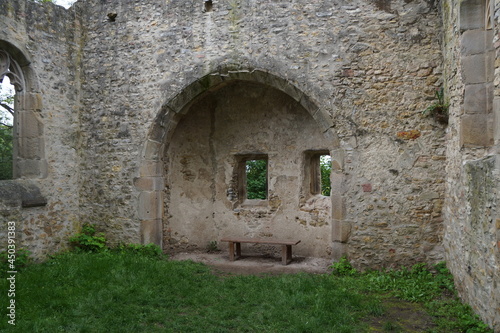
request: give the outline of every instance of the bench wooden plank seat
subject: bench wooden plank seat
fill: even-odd
[[[229,246],[229,257],[230,261],[235,261],[235,250],[236,252],[236,257],[239,258],[241,257],[241,243],[254,243],[278,245],[282,245],[282,264],[285,265],[292,261],[292,246],[300,243],[300,240],[290,240],[268,239],[253,238],[235,237],[226,237],[221,239],[222,242],[228,242]]]

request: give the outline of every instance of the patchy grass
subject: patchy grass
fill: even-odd
[[[450,294],[447,278],[440,278],[442,273],[431,273],[422,266],[412,270],[360,273],[351,268],[347,274],[318,275],[304,274],[269,276],[235,276],[223,277],[212,274],[207,266],[188,261],[180,262],[166,260],[155,253],[145,253],[133,248],[122,249],[118,251],[106,251],[99,253],[67,253],[59,255],[44,263],[30,265],[16,274],[16,327],[7,324],[6,296],[1,298],[1,314],[0,331],[27,332],[239,332],[408,332],[406,324],[393,315],[392,309],[403,304],[415,304],[424,317],[423,307],[439,316],[430,324],[427,318],[424,327],[427,332],[490,332],[467,309],[453,297],[443,297],[444,293]],[[4,277],[0,282],[0,292],[6,293],[8,282]],[[410,307],[408,311],[415,312],[416,308]],[[400,299],[410,300],[414,303],[404,302]],[[466,323],[461,320],[467,316]]]

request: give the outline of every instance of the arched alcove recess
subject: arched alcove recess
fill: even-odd
[[[178,95],[166,101],[151,127],[141,155],[139,174],[135,180],[135,184],[140,193],[139,198],[138,216],[140,220],[141,241],[145,244],[152,243],[162,246],[163,210],[163,193],[165,185],[164,176],[164,167],[162,158],[170,142],[177,125],[182,118],[188,111],[190,105],[209,93],[214,92],[236,81],[250,82],[276,89],[287,95],[303,107],[315,121],[326,139],[332,156],[332,187],[339,190],[331,195],[332,207],[332,239],[334,243],[345,243],[347,233],[342,231],[346,228],[344,223],[345,207],[343,194],[344,170],[343,153],[338,138],[333,128],[333,123],[328,113],[319,107],[310,97],[288,81],[271,73],[260,70],[242,70],[238,71],[219,72],[208,74],[193,82],[182,90]]]
[[[27,52],[22,52],[19,48],[10,43],[0,40],[0,80],[7,76],[16,89],[14,108],[15,110],[13,135],[14,139],[13,146],[13,178],[44,178],[47,174],[47,163],[45,159],[43,131],[43,125],[40,114],[42,107],[42,100],[36,78],[30,65],[30,61],[26,56]]]

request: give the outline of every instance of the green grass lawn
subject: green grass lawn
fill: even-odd
[[[428,332],[491,332],[471,314],[470,309],[450,296],[451,281],[443,266],[433,275],[422,265],[407,271],[358,273],[345,261],[335,266],[335,274],[303,274],[268,276],[223,276],[215,274],[205,265],[192,262],[176,262],[155,256],[124,252],[105,251],[101,253],[65,253],[41,264],[31,264],[16,274],[16,326],[8,324],[7,310],[8,298],[2,295],[0,331],[5,332],[215,332],[374,332],[370,324],[373,318],[383,321],[387,310],[385,300],[396,297],[421,304],[439,316],[434,317],[434,327]],[[397,324],[386,322],[381,331],[394,332],[401,331]],[[0,292],[6,296],[9,288],[7,279],[1,278]]]

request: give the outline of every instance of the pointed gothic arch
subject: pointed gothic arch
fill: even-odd
[[[29,60],[26,56],[26,52],[22,52],[19,48],[10,43],[0,40],[0,82],[7,76],[15,88],[14,112],[13,143],[13,178],[45,178],[47,174],[47,164],[45,159],[43,131],[43,123],[40,115],[42,108],[42,99],[38,89],[38,85]]]

